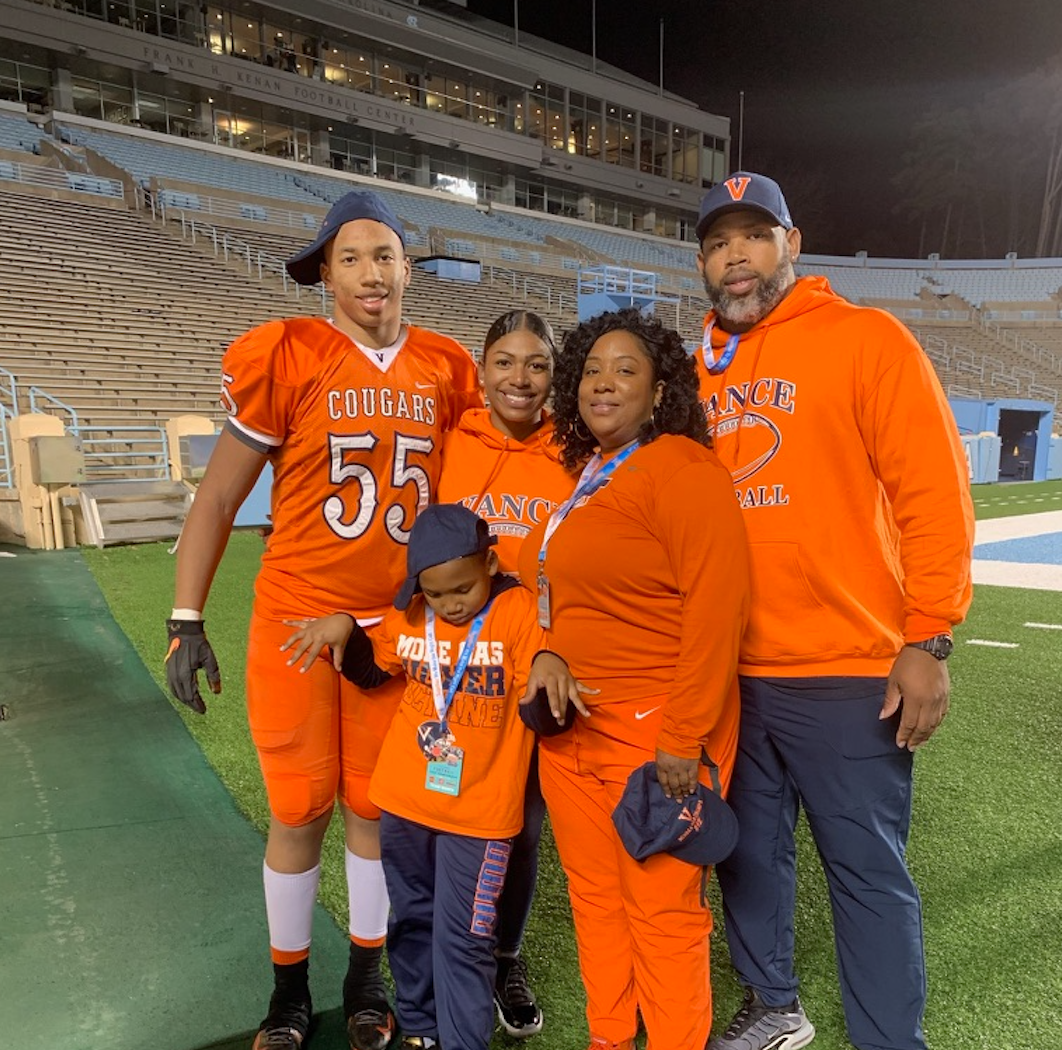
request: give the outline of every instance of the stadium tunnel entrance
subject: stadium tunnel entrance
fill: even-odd
[[[992,436],[999,451],[975,458],[971,463],[971,482],[978,483],[1000,481],[1042,481],[1057,477],[1062,455],[1062,439],[1051,437],[1056,408],[1051,402],[1020,398],[982,399],[948,397],[964,445]],[[969,458],[973,452],[969,447],[967,453]]]
[[[1038,433],[1043,413],[1029,410],[1010,410],[1004,409],[999,412],[998,432],[1002,442],[999,472],[1000,480],[1028,480],[1032,479],[1038,443]]]

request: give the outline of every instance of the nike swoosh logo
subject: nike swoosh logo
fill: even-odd
[[[660,709],[661,704],[644,712],[635,712],[634,716],[636,720],[642,720]]]
[[[424,383],[416,382],[414,385],[416,389],[425,390],[435,389],[435,384],[431,383]]]

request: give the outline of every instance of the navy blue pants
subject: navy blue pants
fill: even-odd
[[[925,1050],[922,1026],[926,990],[920,897],[904,862],[911,813],[913,754],[894,743],[900,716],[879,722],[885,679],[848,677],[803,679],[741,678],[742,715],[738,754],[728,797],[741,825],[737,848],[717,870],[723,897],[727,939],[732,961],[743,983],[757,990],[769,1006],[791,1003],[799,989],[793,962],[796,879],[794,830],[799,808],[803,807],[823,865],[829,889],[843,1004],[850,1041],[861,1050]]]
[[[396,988],[396,1012],[403,1034],[436,1038],[447,1050],[487,1050],[494,1029],[494,993],[497,905],[509,864],[511,840],[488,840],[441,832],[384,812],[380,824],[382,862],[392,909],[388,933],[388,957]]]
[[[512,841],[512,850],[508,874],[500,902],[497,936],[497,950],[499,954],[512,956],[519,953],[532,904],[537,883],[539,842],[545,811],[545,805],[540,786],[538,770],[538,748],[536,743],[531,760],[525,796],[523,829]]]

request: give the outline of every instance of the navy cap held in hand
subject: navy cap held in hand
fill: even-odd
[[[636,769],[630,776],[620,801],[613,813],[613,822],[628,853],[638,861],[657,853],[668,852],[677,858],[698,866],[717,864],[729,856],[738,841],[738,825],[736,815],[720,794],[700,782],[695,792],[682,799],[668,799],[659,783],[655,763],[650,761]]]

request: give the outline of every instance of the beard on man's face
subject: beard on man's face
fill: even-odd
[[[733,296],[728,293],[724,284],[717,285],[710,282],[706,273],[701,271],[705,290],[718,319],[721,328],[728,330],[735,326],[741,329],[749,329],[767,316],[782,300],[789,290],[793,277],[791,253],[787,244],[774,272],[764,276],[752,270],[739,271],[740,275],[755,276],[759,278],[754,289],[745,296]]]

